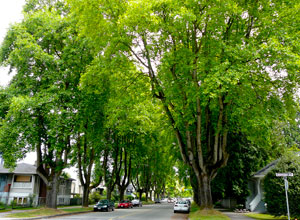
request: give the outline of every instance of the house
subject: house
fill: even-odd
[[[26,204],[30,202],[34,203],[37,204],[37,200],[33,197],[38,194],[39,190],[39,183],[40,179],[37,174],[35,166],[29,164],[21,163],[16,168],[13,172],[3,167],[3,164],[0,164],[0,201],[9,204],[13,201],[18,204]],[[34,200],[35,201],[30,201],[30,199]]]
[[[272,162],[254,174],[248,184],[248,187],[250,191],[250,195],[247,197],[246,204],[246,209],[248,209],[253,212],[258,212],[263,213],[267,211],[265,206],[265,202],[263,201],[264,197],[263,180],[266,175],[275,167],[279,160],[279,159]]]
[[[36,172],[36,166],[29,164],[23,163],[17,164],[16,168],[12,171],[4,167],[2,162],[0,165],[0,202],[7,204],[11,204],[13,202],[19,205],[26,205],[31,204],[35,206],[45,204],[46,198],[46,191],[47,193],[46,185]],[[71,186],[73,179],[70,178],[68,179],[61,178],[57,200],[57,205],[67,205],[70,203],[71,191]]]

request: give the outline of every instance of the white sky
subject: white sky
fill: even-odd
[[[23,17],[22,12],[23,5],[25,4],[25,0],[0,0],[0,44],[2,44],[3,40],[10,25],[11,24],[21,21]],[[8,75],[8,68],[5,68],[0,66],[0,86],[7,86],[12,77],[12,74]],[[27,154],[26,158],[20,162],[22,162],[32,164],[34,164],[36,160],[36,154],[37,153],[34,152]],[[77,170],[74,168],[64,170],[70,174],[72,178],[76,178],[77,174],[76,175],[76,171]]]
[[[10,24],[12,24],[19,21],[23,18],[22,12],[22,8],[25,3],[25,0],[0,0],[0,44],[1,44],[5,36]],[[6,86],[10,80],[12,76],[7,74],[8,72],[8,68],[0,67],[0,85],[2,86]]]

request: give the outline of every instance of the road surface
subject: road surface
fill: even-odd
[[[187,220],[187,214],[179,213],[174,214],[173,209],[173,204],[157,204],[153,205],[146,205],[142,207],[135,207],[131,209],[116,209],[112,212],[95,212],[59,217],[49,218],[55,220],[84,220],[88,219],[93,220]]]

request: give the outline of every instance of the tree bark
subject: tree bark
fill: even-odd
[[[120,196],[119,200],[121,201],[124,200],[125,189],[121,187],[120,189],[119,187],[119,192]]]
[[[110,200],[111,200],[111,192],[112,194],[110,187],[107,187],[107,194],[106,198]]]
[[[89,185],[85,184],[84,186],[83,193],[83,197],[82,206],[84,207],[88,207],[89,205],[89,194],[90,192]]]
[[[59,181],[60,176],[56,174],[55,173],[52,180],[48,182],[47,187],[46,202],[46,206],[47,208],[51,208],[56,209],[57,207],[57,197],[59,186]]]

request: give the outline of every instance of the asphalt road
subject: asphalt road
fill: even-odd
[[[146,205],[142,207],[135,207],[131,209],[116,209],[112,212],[94,212],[82,214],[79,214],[67,216],[52,218],[50,219],[59,220],[84,220],[88,219],[95,220],[187,220],[187,214],[179,213],[174,214],[173,209],[173,204],[156,204],[154,205]]]

